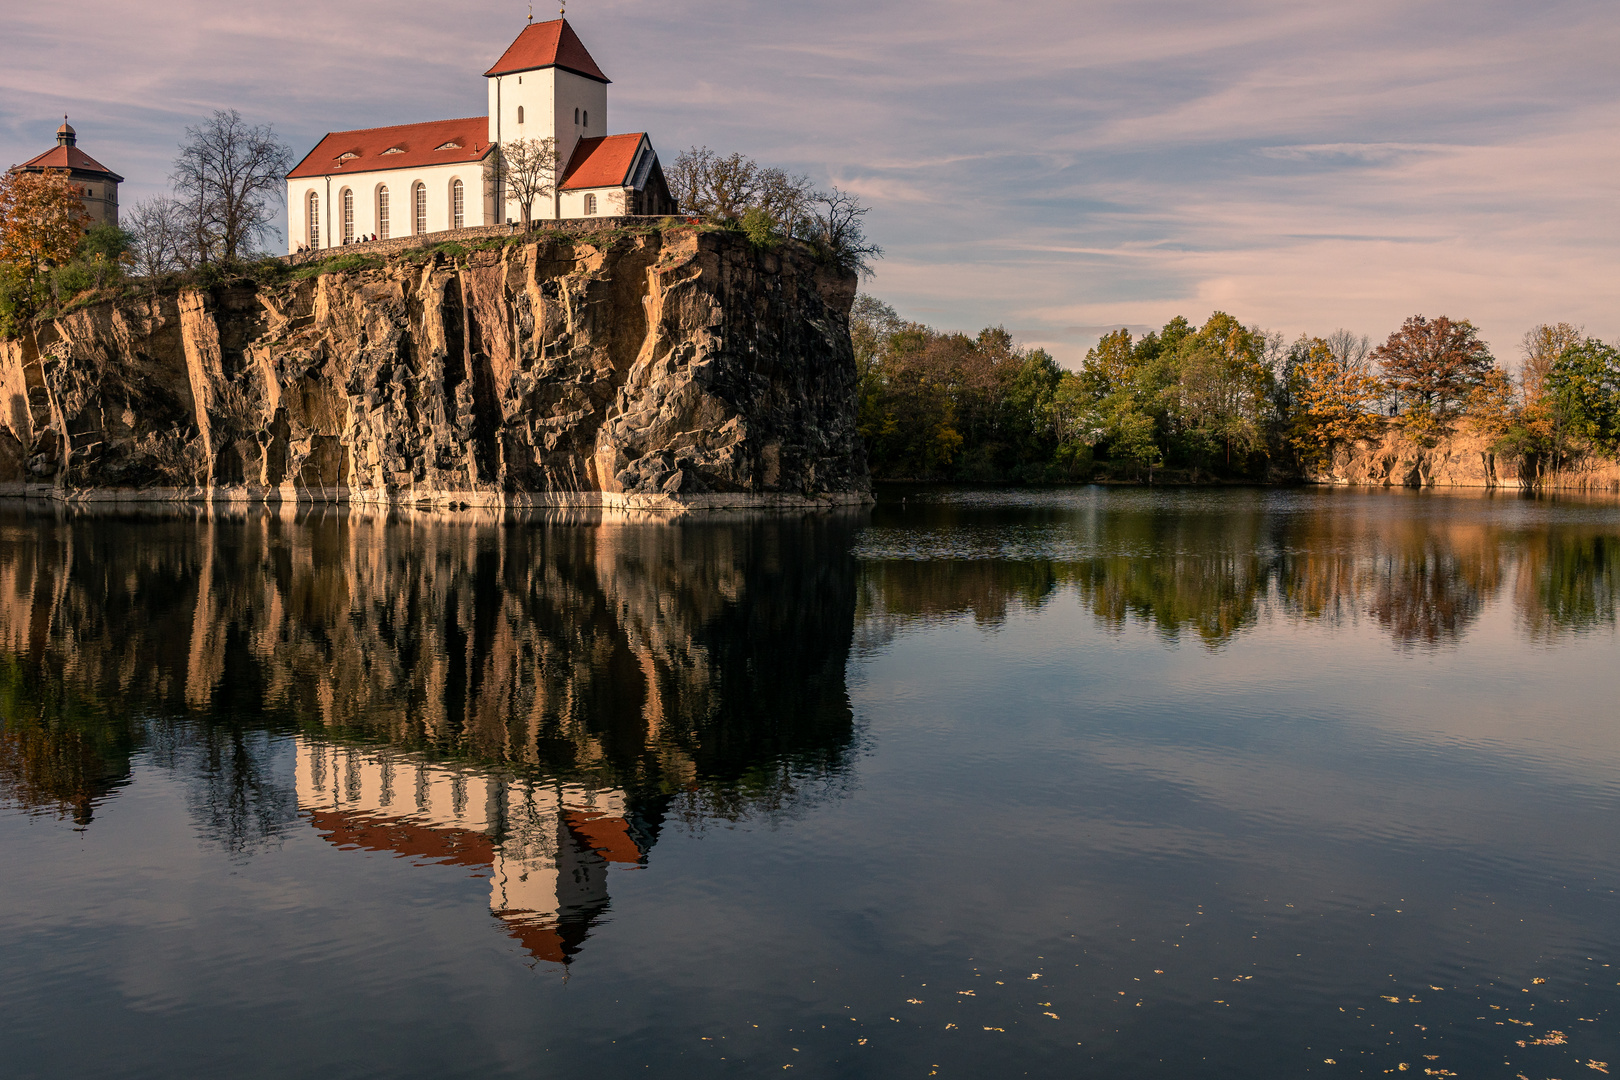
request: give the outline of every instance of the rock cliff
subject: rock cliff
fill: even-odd
[[[1374,486],[1511,488],[1534,490],[1620,491],[1620,463],[1593,456],[1555,468],[1544,462],[1497,456],[1491,449],[1492,440],[1485,436],[1459,431],[1429,447],[1409,439],[1392,428],[1376,439],[1364,440],[1336,449],[1330,461],[1307,475],[1310,482]]]
[[[813,506],[869,500],[867,468],[856,428],[856,374],[847,323],[856,279],[819,266],[801,250],[759,251],[739,236],[683,228],[565,236],[466,252],[416,253],[370,268],[90,305],[0,347],[0,492],[67,499],[303,500],[488,505],[624,506],[676,510],[720,506]]]

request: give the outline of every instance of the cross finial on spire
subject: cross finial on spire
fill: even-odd
[[[528,17],[527,19],[528,23],[532,24],[533,18],[533,6],[532,1],[528,5]]]

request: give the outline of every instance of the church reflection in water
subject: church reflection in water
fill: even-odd
[[[489,908],[500,927],[539,960],[568,963],[609,905],[609,876],[644,864],[662,829],[788,813],[835,794],[847,783],[857,734],[844,681],[856,602],[851,538],[860,521],[848,517],[717,519],[697,523],[363,511],[10,513],[0,509],[0,794],[29,808],[70,816],[82,828],[146,766],[170,770],[205,837],[246,855],[306,827],[339,849],[467,870],[489,880]]]
[[[607,909],[609,865],[640,866],[656,839],[658,826],[634,813],[627,793],[430,761],[385,749],[345,746],[299,738],[297,742],[296,787],[299,812],[321,836],[341,849],[394,854],[422,864],[452,864],[489,876],[491,912],[532,957],[564,964],[579,949],[595,919]]]

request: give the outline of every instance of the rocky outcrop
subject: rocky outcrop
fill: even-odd
[[[739,236],[683,228],[547,238],[462,254],[420,253],[367,269],[91,305],[40,327],[30,337],[0,343],[0,491],[67,499],[313,500],[452,505],[624,506],[675,510],[721,506],[820,506],[869,500],[869,482],[856,424],[856,375],[847,322],[856,280],[817,264],[802,250],[759,251]]]
[[[1538,490],[1620,491],[1620,463],[1593,456],[1555,467],[1546,462],[1499,455],[1493,451],[1491,437],[1459,431],[1428,446],[1410,439],[1392,428],[1381,437],[1336,448],[1329,461],[1306,475],[1314,483],[1381,486],[1502,488]]]

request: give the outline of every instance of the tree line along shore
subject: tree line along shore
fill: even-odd
[[[1515,371],[1502,365],[1468,321],[1413,315],[1380,344],[1344,330],[1291,342],[1217,311],[1200,327],[1180,316],[1138,338],[1125,328],[1106,334],[1087,354],[1079,371],[1064,370],[1044,349],[1021,347],[999,326],[969,337],[901,319],[891,307],[865,293],[857,299],[851,321],[860,381],[860,425],[874,479],[996,483],[1129,482],[1285,482],[1310,476],[1347,445],[1397,438],[1426,447],[1457,434],[1481,436],[1493,455],[1519,464],[1521,476],[1594,458],[1612,459],[1620,447],[1620,351],[1566,323],[1539,324],[1524,335]]]

